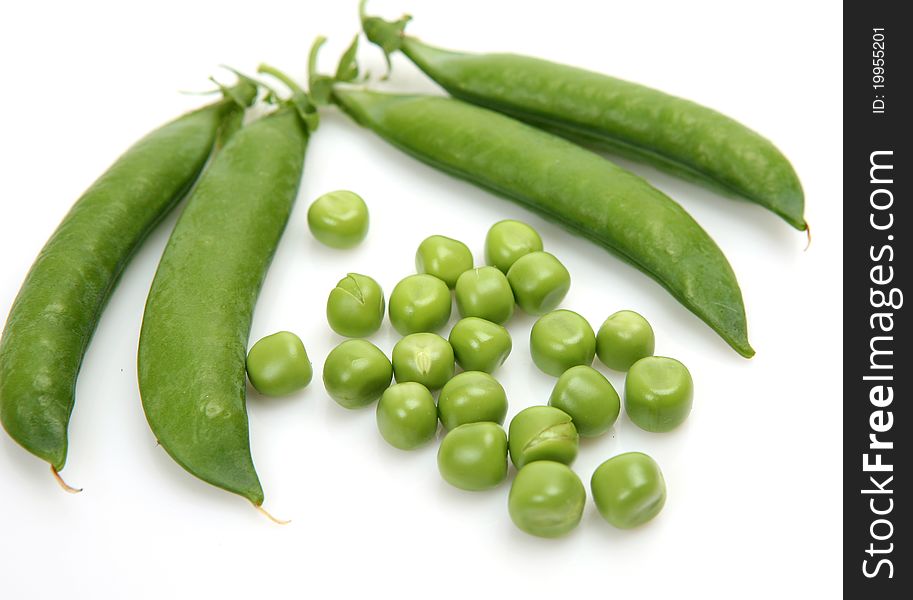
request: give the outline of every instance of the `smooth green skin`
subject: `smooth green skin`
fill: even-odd
[[[78,199],[42,249],[28,273],[10,311],[0,341],[0,422],[12,438],[24,448],[59,471],[65,467],[68,445],[67,428],[75,400],[76,381],[84,355],[105,306],[124,268],[146,237],[187,192],[199,176],[214,147],[238,128],[246,106],[252,102],[257,92],[252,84],[244,81],[226,92],[231,96],[178,118],[143,137],[122,155]]]
[[[438,331],[446,324],[450,317],[452,308],[452,300],[450,291],[445,283],[436,277],[426,274],[409,275],[394,287],[389,299],[389,317],[394,328],[402,335],[408,335],[413,333]]]
[[[603,518],[608,522],[618,528],[627,529],[639,526],[653,519],[662,509],[666,500],[666,487],[663,475],[657,463],[648,455],[637,452],[630,452],[608,459],[595,470],[591,479],[591,490],[596,505]]]
[[[503,326],[475,317],[466,317],[456,323],[450,333],[449,340],[454,352],[456,362],[466,371],[480,371],[488,373],[492,373],[505,362],[512,349],[512,341],[509,333]]]
[[[139,388],[147,421],[160,444],[183,468],[203,480],[248,499],[257,506],[263,503],[263,493],[251,458],[246,407],[245,357],[253,310],[263,281],[290,214],[298,192],[309,135],[308,127],[295,107],[287,105],[236,132],[202,175],[166,246],[148,296],[140,335],[138,359]]]
[[[477,422],[459,426],[447,433],[440,446],[437,457],[439,471],[444,480],[458,488],[469,491],[480,491],[492,488],[501,483],[507,477],[507,437],[501,425],[490,422]]]
[[[392,354],[392,364],[396,382],[406,382],[413,381],[421,384],[433,391],[440,389],[453,377],[454,369],[454,355],[453,350],[448,341],[436,334],[430,333],[415,333],[402,338],[394,347]]]
[[[260,393],[267,396],[284,396],[305,388],[312,380],[313,370],[304,345],[298,336],[288,331],[283,331],[265,337],[256,342],[248,353],[246,364],[248,378],[255,389]]]
[[[651,356],[640,360],[631,367],[625,379],[625,410],[631,421],[644,430],[657,433],[670,431],[683,423],[691,412],[693,401],[693,381],[690,373],[683,363],[671,358]]]
[[[382,324],[386,307],[382,288],[374,279],[368,276],[350,272],[345,278],[341,279],[330,293],[327,301],[326,310],[327,321],[333,331],[342,336],[357,338],[369,336],[377,332]]]
[[[517,303],[527,313],[533,315],[541,315],[555,309],[567,295],[571,284],[569,272],[557,258],[547,252],[537,251],[518,258],[507,272],[507,278]]]
[[[552,461],[538,461],[529,464],[520,469],[513,482],[509,493],[508,506],[510,516],[515,525],[524,532],[538,537],[555,538],[565,535],[577,527],[582,517],[586,501],[586,493],[585,488],[579,477],[565,464]]]
[[[559,377],[549,399],[549,405],[559,409],[570,415],[580,437],[595,437],[603,434],[611,428],[619,416],[621,405],[620,398],[613,386],[600,372],[589,366],[580,365],[568,369]]]
[[[509,443],[511,460],[518,470],[533,461],[550,460],[570,465],[577,456],[579,443],[578,433],[570,415],[557,408],[549,406],[533,406],[520,411],[511,421],[509,427]]]
[[[437,409],[431,392],[420,384],[413,382],[392,384],[383,394],[377,404],[376,418],[379,431],[384,439],[394,447],[404,450],[411,450],[427,443],[435,436],[437,429]]]
[[[469,54],[436,48],[404,34],[405,21],[391,23],[363,15],[363,27],[370,40],[382,46],[387,54],[400,49],[414,64],[455,97],[511,115],[568,138],[632,159],[645,162],[728,195],[745,198],[770,210],[797,229],[805,230],[804,195],[797,175],[788,160],[769,140],[733,119],[707,107],[651,88],[586,70],[526,56],[507,54]]]
[[[629,370],[634,363],[647,356],[652,356],[655,348],[655,337],[653,329],[645,318],[633,311],[623,310],[610,315],[602,325],[599,330],[596,337],[596,352],[601,362],[611,369],[624,372]]]
[[[508,401],[504,389],[498,381],[488,373],[477,371],[467,371],[457,375],[447,382],[441,390],[438,400],[438,412],[441,422],[446,429],[451,430],[466,423],[483,422],[493,422],[503,425],[508,409]]]
[[[528,224],[515,220],[502,220],[491,227],[486,235],[485,244],[485,256],[486,264],[493,266],[506,274],[512,265],[521,257],[529,253],[543,250],[543,242],[538,233]]]
[[[473,268],[473,258],[470,250],[465,244],[457,240],[438,235],[433,235],[422,241],[417,250],[415,258],[415,266],[417,272],[431,275],[443,281],[450,289],[454,288],[458,279],[462,273]]]
[[[502,324],[509,320],[513,314],[515,302],[512,289],[505,275],[495,267],[487,266],[466,271],[459,277],[455,289],[455,295],[458,311],[462,317],[478,317],[498,324]]]
[[[747,339],[747,325],[740,289],[728,261],[710,237],[683,208],[638,176],[573,143],[490,110],[445,97],[390,94],[336,87],[332,99],[358,123],[372,130],[398,148],[435,167],[518,202],[612,252],[651,277],[712,328],[739,353],[747,358],[755,354]]]
[[[579,365],[591,365],[595,356],[596,348],[596,338],[592,328],[586,319],[573,311],[561,309],[549,313],[539,318],[533,326],[530,335],[530,351],[534,362],[540,370],[550,375],[559,376],[572,367]]]
[[[340,405],[349,409],[362,408],[376,401],[390,385],[393,375],[393,368],[391,362],[381,350],[367,340],[356,339],[344,341],[329,353],[324,363],[323,374],[324,385],[329,395]]]
[[[358,245],[367,235],[369,227],[369,215],[367,205],[360,196],[350,191],[341,190],[328,193],[320,197],[312,203],[308,210],[308,225],[313,236],[320,242],[330,247],[338,249],[348,249]]]

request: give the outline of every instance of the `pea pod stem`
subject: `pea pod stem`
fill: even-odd
[[[508,54],[472,54],[441,49],[404,34],[410,16],[391,22],[365,14],[365,2],[360,3],[362,27],[369,40],[382,48],[389,68],[391,53],[399,51],[454,97],[495,110],[590,147],[652,165],[680,177],[710,187],[725,196],[745,198],[773,212],[799,231],[807,228],[804,216],[804,195],[800,181],[789,161],[770,141],[740,123],[712,109],[645,86],[582,69],[525,56]]]
[[[307,97],[306,92],[290,77],[283,72],[276,68],[266,64],[260,64],[257,71],[262,74],[268,74],[277,79],[289,88],[295,96]]]

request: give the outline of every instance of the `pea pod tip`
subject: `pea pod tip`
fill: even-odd
[[[751,359],[755,356],[756,352],[750,344],[746,340],[746,342],[738,344],[731,344],[734,349],[742,356],[747,359]]]
[[[291,523],[291,520],[280,519],[276,517],[270,513],[259,504],[252,502],[252,504],[257,511],[266,517],[271,521],[279,525],[287,525]]]
[[[53,465],[51,465],[50,468],[52,474],[58,484],[64,491],[68,493],[73,494],[81,493],[83,490],[83,488],[76,488],[71,486],[65,482],[59,473],[58,469]]]

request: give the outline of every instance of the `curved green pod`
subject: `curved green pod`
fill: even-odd
[[[203,174],[175,228],[164,251],[147,300],[138,350],[138,370],[140,391],[147,420],[158,441],[171,457],[190,473],[211,484],[244,497],[257,506],[262,504],[263,492],[251,458],[246,401],[245,359],[254,306],[275,250],[286,225],[298,191],[310,128],[299,109],[289,104],[237,131]]]
[[[711,238],[682,207],[639,177],[566,140],[493,111],[450,98],[418,95],[398,95],[337,87],[333,88],[333,101],[360,124],[372,130],[398,148],[435,167],[518,202],[611,251],[656,280],[689,309],[721,335],[739,353],[747,358],[755,354],[747,339],[747,325],[740,289],[729,263]]]
[[[590,71],[535,58],[511,54],[472,54],[439,49],[403,33],[409,17],[393,22],[362,15],[363,27],[368,39],[382,47],[386,54],[399,50],[451,95],[510,115],[586,145],[649,164],[732,196],[742,197],[772,211],[798,230],[806,230],[803,189],[791,164],[769,140],[735,120],[705,106],[645,86]]]
[[[178,118],[145,136],[122,155],[78,199],[36,258],[13,304],[0,341],[0,420],[10,436],[28,451],[49,463],[55,472],[64,468],[68,450],[67,428],[75,400],[75,387],[82,360],[106,303],[129,260],[155,225],[177,204],[198,177],[220,136],[224,138],[239,125],[245,107],[253,101],[257,89],[250,81],[241,81],[237,86],[224,90],[226,98]]]

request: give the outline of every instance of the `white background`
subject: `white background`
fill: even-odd
[[[638,165],[629,165],[684,205],[721,245],[741,280],[757,358],[745,361],[653,282],[598,249],[515,205],[420,165],[329,109],[309,149],[301,195],[257,306],[251,340],[284,328],[301,335],[313,359],[316,378],[307,391],[286,399],[249,398],[252,447],[270,511],[294,522],[282,528],[266,520],[244,501],[193,479],[156,447],[141,410],[134,358],[146,292],[177,212],[154,233],[126,272],[98,328],[79,379],[65,478],[86,491],[74,497],[60,491],[45,466],[0,433],[0,573],[6,598],[341,597],[455,598],[474,597],[576,597],[831,598],[839,592],[841,521],[841,18],[839,4],[823,2],[532,2],[375,0],[370,11],[390,18],[410,10],[416,18],[409,30],[438,46],[477,51],[514,51],[583,66],[652,85],[712,106],[765,133],[791,158],[804,184],[814,241],[805,253],[805,236],[754,205],[732,201]],[[371,274],[388,290],[412,269],[415,246],[428,234],[445,234],[469,243],[479,261],[487,226],[504,217],[529,221],[573,274],[573,287],[563,306],[584,314],[596,328],[613,311],[630,307],[648,317],[657,332],[657,353],[678,357],[690,367],[696,383],[695,411],[683,428],[663,435],[640,432],[623,415],[610,435],[583,443],[575,468],[586,483],[597,464],[621,451],[640,450],[655,456],[665,472],[669,493],[665,512],[644,528],[623,533],[602,522],[591,502],[578,529],[562,540],[538,540],[514,528],[505,509],[509,482],[485,494],[463,492],[447,486],[436,472],[436,443],[407,454],[386,445],[375,430],[373,409],[346,412],[325,395],[319,376],[326,353],[341,340],[328,329],[323,314],[326,294],[348,270]],[[222,62],[251,72],[264,59],[303,79],[308,46],[317,33],[331,36],[322,63],[329,70],[357,27],[356,2],[88,2],[8,3],[0,16],[2,138],[0,142],[0,314],[5,315],[34,256],[74,200],[113,159],[147,131],[206,100],[177,92],[204,88]],[[360,248],[343,253],[318,246],[306,229],[306,207],[320,193],[348,187],[364,195],[372,211],[371,234]],[[536,371],[528,355],[529,316],[510,322],[515,351],[498,375],[510,395],[509,417],[526,406],[546,402],[554,380]],[[390,89],[435,91],[435,87],[399,56]],[[380,54],[365,44],[361,61],[378,75],[383,70]],[[388,352],[397,338],[387,323],[374,340]],[[624,378],[605,371],[619,390]]]

